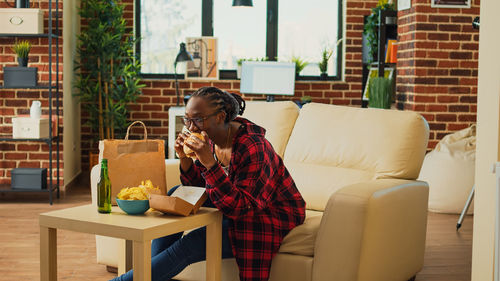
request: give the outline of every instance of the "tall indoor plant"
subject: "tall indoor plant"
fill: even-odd
[[[138,61],[134,56],[134,50],[135,38],[131,35],[123,16],[124,7],[120,2],[113,0],[90,0],[83,1],[79,10],[79,14],[86,24],[78,37],[77,57],[75,70],[79,70],[75,85],[77,89],[76,94],[88,116],[88,121],[92,134],[100,139],[113,139],[116,133],[121,135],[128,124],[128,105],[136,100],[141,93],[140,89],[145,86],[140,82],[139,75],[140,66]]]

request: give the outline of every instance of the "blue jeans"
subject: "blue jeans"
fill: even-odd
[[[152,268],[152,281],[164,281],[169,280],[181,272],[184,268],[193,263],[206,260],[206,227],[202,227],[194,230],[183,236],[182,232],[159,238],[152,241],[151,252],[152,258],[151,262]],[[231,245],[228,236],[228,219],[224,217],[222,223],[222,258],[232,258],[233,256]],[[133,269],[126,273],[111,280],[114,281],[133,281]],[[215,207],[209,199],[208,199],[203,206],[210,207]],[[175,186],[168,192],[169,196],[179,186]]]

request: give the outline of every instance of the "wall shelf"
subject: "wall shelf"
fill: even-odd
[[[56,5],[55,18],[53,15],[52,0],[48,0],[48,33],[40,34],[0,34],[0,38],[48,38],[48,80],[46,83],[32,87],[8,87],[0,86],[0,90],[5,89],[48,89],[48,110],[49,120],[52,120],[52,116],[57,116],[56,126],[53,128],[53,122],[49,122],[49,136],[53,136],[53,131],[56,130],[57,136],[49,138],[32,139],[18,138],[13,138],[10,136],[0,136],[0,142],[45,142],[49,147],[48,156],[49,154],[49,163],[47,179],[47,189],[13,189],[8,185],[0,185],[0,193],[9,192],[17,192],[21,193],[26,192],[48,193],[49,197],[49,202],[52,206],[53,200],[53,193],[56,193],[57,198],[61,197],[59,184],[60,176],[60,151],[59,124],[60,110],[59,67],[60,56],[59,47],[59,0],[54,1]],[[56,175],[54,178],[53,167],[53,155],[54,149],[56,152]],[[55,74],[55,82],[52,78],[53,68],[54,63],[56,67]],[[55,57],[52,48],[54,44],[52,39],[55,39]],[[56,100],[55,110],[53,107],[53,99]],[[52,26],[55,21],[55,27]]]

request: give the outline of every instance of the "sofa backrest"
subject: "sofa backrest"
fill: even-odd
[[[383,178],[416,179],[419,174],[427,146],[429,130],[426,122],[421,115],[414,112],[406,111],[358,108],[312,103],[308,103],[302,108],[296,121],[286,148],[284,158],[285,163],[296,183],[307,204],[307,209],[323,210],[330,195],[343,186],[369,180]]]
[[[299,113],[299,109],[297,105],[290,101],[269,102],[261,101],[248,101],[246,104],[246,108],[243,117],[266,129],[266,139],[270,142],[277,153],[282,157],[283,157],[286,145]]]

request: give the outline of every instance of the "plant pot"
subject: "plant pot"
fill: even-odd
[[[4,67],[4,86],[8,88],[33,87],[37,85],[37,68],[33,67]]]
[[[328,74],[326,73],[321,73],[320,76],[320,80],[327,80]]]
[[[237,67],[237,79],[241,79],[241,71],[242,67],[243,66],[239,65]]]
[[[18,66],[21,67],[27,67],[28,62],[29,58],[27,57],[25,58],[19,57],[17,58],[18,64]]]

